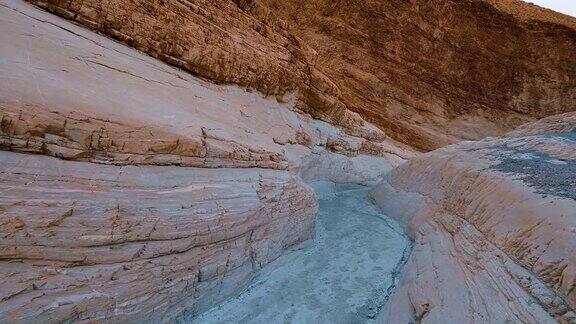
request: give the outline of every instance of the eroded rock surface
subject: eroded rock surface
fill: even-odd
[[[1,169],[0,230],[0,271],[3,279],[0,308],[0,319],[26,322],[42,320],[53,322],[90,319],[167,321],[184,309],[200,309],[218,302],[249,281],[259,268],[278,257],[287,248],[313,237],[316,204],[314,194],[286,171],[174,168],[155,166],[115,166],[59,160],[51,157],[0,152]]]
[[[3,59],[0,66],[3,73],[0,83],[1,127],[0,132],[2,148],[15,151],[46,154],[67,159],[120,164],[165,164],[205,167],[257,167],[277,169],[296,169],[302,157],[310,153],[316,145],[330,151],[350,156],[367,155],[386,157],[398,161],[414,155],[409,149],[400,149],[392,141],[372,140],[347,135],[338,128],[295,111],[293,98],[287,95],[284,103],[232,86],[219,86],[199,80],[183,72],[36,9],[19,1],[9,1],[2,7],[3,21],[1,54]]]
[[[302,180],[369,184],[415,154],[412,148],[427,150],[460,140],[503,134],[523,122],[575,110],[575,20],[512,0],[357,1],[187,0],[144,1],[46,0],[29,2],[123,42],[127,47],[18,0],[0,1],[0,274],[4,280],[0,294],[0,321],[170,321],[185,309],[194,316],[239,291],[265,266],[287,250],[314,236],[315,195]],[[416,159],[392,172],[373,193],[374,200],[390,215],[405,223],[416,244],[401,286],[389,307],[377,319],[393,323],[432,322],[576,322],[575,185],[574,114],[565,114],[524,126],[507,137],[458,144]],[[381,298],[374,303],[352,314],[377,316]]]
[[[418,0],[412,1],[384,0],[373,1],[293,0],[164,0],[160,1],[92,0],[29,0],[45,9],[99,31],[153,56],[200,76],[220,82],[234,83],[279,96],[291,91],[298,91],[298,107],[314,116],[345,128],[349,134],[370,139],[389,137],[423,150],[431,150],[462,139],[478,139],[491,135],[501,135],[527,121],[574,110],[576,99],[576,23],[574,19],[518,0]],[[373,129],[367,122],[377,125],[380,129]]]
[[[318,196],[319,208],[315,240],[311,245],[282,257],[277,260],[272,268],[238,296],[208,311],[197,318],[183,317],[180,323],[342,323],[371,323],[389,299],[410,251],[410,243],[399,224],[382,213],[366,199],[369,188],[356,185],[337,185],[325,182],[312,183]]]
[[[406,224],[408,233],[415,242],[412,254],[407,264],[401,286],[381,320],[396,323],[414,322],[435,323],[445,321],[460,322],[576,323],[576,164],[576,143],[574,114],[564,114],[524,126],[504,138],[492,138],[477,142],[463,142],[416,158],[394,170],[372,193],[373,198],[383,211]]]
[[[235,86],[217,85],[195,78],[184,72],[21,1],[11,0],[0,2],[0,275],[4,280],[0,292],[0,322],[61,321],[170,321],[185,309],[194,315],[221,301],[248,283],[260,269],[289,249],[313,237],[317,204],[313,191],[301,181],[300,173],[308,179],[328,179],[338,182],[370,182],[415,153],[382,136],[370,139],[347,134],[340,128],[315,119],[297,109],[295,95],[286,93],[282,101]],[[315,169],[308,166],[320,156],[334,167],[333,171]],[[373,166],[368,172],[353,158],[371,162]],[[366,129],[379,130],[365,122]]]

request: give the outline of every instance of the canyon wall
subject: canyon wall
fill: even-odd
[[[213,81],[237,84],[279,97],[290,91],[299,91],[298,108],[316,117],[343,127],[349,134],[370,139],[382,139],[383,133],[364,127],[366,121],[376,125],[389,137],[421,150],[430,150],[464,139],[478,139],[491,135],[500,135],[527,121],[574,110],[576,106],[576,24],[575,19],[515,0],[433,0],[400,1],[396,0],[346,1],[318,0],[314,1],[238,0],[160,0],[156,1],[94,0],[29,0],[34,4],[110,36],[154,57]]]
[[[118,166],[66,161],[39,155],[0,152],[2,176],[0,207],[1,230],[0,271],[3,281],[0,297],[0,322],[9,322],[106,320],[111,321],[168,321],[184,310],[195,313],[222,301],[251,280],[259,269],[282,254],[287,248],[313,238],[316,206],[314,193],[286,172],[255,170],[241,172],[231,169],[168,168],[159,166]]]
[[[382,320],[391,323],[475,322],[572,323],[576,322],[576,184],[576,114],[571,113],[552,117],[524,126],[503,138],[492,138],[477,142],[462,142],[415,158],[391,172],[372,192],[373,199],[386,213],[404,223],[408,233],[414,241],[414,248],[406,267],[402,281]]]
[[[8,0],[0,4],[0,252],[0,277],[4,278],[0,294],[0,322],[26,322],[110,321],[114,322],[171,321],[184,311],[194,316],[238,292],[257,275],[260,269],[287,251],[313,238],[317,205],[315,194],[301,179],[362,183],[371,183],[415,153],[387,140],[376,127],[365,122],[363,128],[382,135],[373,140],[347,134],[341,129],[298,111],[295,95],[287,92],[280,101],[245,88],[210,83],[18,0]]]

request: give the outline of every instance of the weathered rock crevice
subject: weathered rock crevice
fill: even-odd
[[[265,268],[254,284],[224,303],[198,316],[183,316],[178,323],[232,323],[240,321],[246,323],[274,323],[283,321],[308,323],[323,322],[369,323],[375,320],[391,296],[410,251],[410,243],[399,224],[381,213],[367,199],[368,187],[350,184],[340,185],[327,181],[310,183],[318,196],[319,206],[315,241],[305,247],[288,253],[276,260],[272,266]]]

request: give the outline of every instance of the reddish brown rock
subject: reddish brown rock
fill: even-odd
[[[167,0],[163,1],[29,0],[43,8],[111,36],[155,57],[211,80],[248,86],[264,93],[281,95],[289,91],[299,91],[299,108],[315,116],[344,127],[349,134],[369,139],[382,138],[382,133],[364,129],[365,121],[375,124],[388,136],[416,148],[430,150],[463,139],[478,139],[491,135],[501,135],[527,121],[574,110],[576,99],[576,24],[575,19],[516,0],[497,0],[335,1],[329,0],[303,1],[250,0],[242,1]]]

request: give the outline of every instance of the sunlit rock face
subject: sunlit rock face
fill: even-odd
[[[0,322],[61,321],[170,321],[185,309],[191,314],[199,313],[227,298],[249,283],[260,269],[291,248],[313,238],[315,232],[316,196],[301,178],[347,182],[371,182],[415,153],[381,137],[370,139],[349,135],[343,130],[298,111],[293,93],[278,99],[235,86],[214,85],[20,1],[4,1],[0,7],[0,241],[0,277],[4,278],[0,292]],[[310,162],[323,157],[336,161],[331,169],[312,168]],[[358,161],[373,163],[368,173]],[[376,130],[375,126],[364,123],[365,127]]]
[[[346,1],[320,0],[165,0],[161,1],[91,0],[28,0],[54,13],[99,31],[166,62],[213,81],[240,84],[275,96],[297,90],[299,109],[344,128],[350,134],[370,139],[389,137],[422,150],[430,150],[464,139],[469,140],[503,134],[528,121],[574,110],[576,106],[576,79],[574,75],[576,39],[576,20],[517,0],[425,0],[403,1],[396,0]],[[377,129],[367,126],[366,121],[376,125]]]
[[[391,324],[415,321],[434,323],[448,319],[452,322],[479,322],[572,323],[576,320],[576,205],[576,121],[573,113],[551,117],[522,127],[505,137],[488,139],[478,142],[465,142],[444,148],[412,160],[396,169],[372,192],[373,199],[385,212],[404,223],[414,242],[414,249],[406,267],[402,283],[391,304],[386,318]]]

